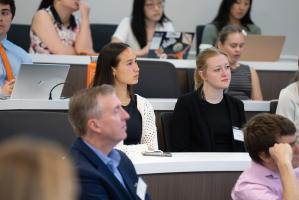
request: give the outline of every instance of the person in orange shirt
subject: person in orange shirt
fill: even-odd
[[[10,96],[14,86],[15,81],[15,77],[19,70],[22,63],[32,63],[31,58],[27,52],[18,46],[7,40],[7,33],[9,30],[13,19],[15,14],[16,8],[14,0],[0,0],[0,44],[1,42],[0,49],[1,58],[0,61],[0,96]]]

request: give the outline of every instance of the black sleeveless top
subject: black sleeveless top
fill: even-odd
[[[142,118],[140,113],[137,108],[137,99],[136,95],[134,95],[134,99],[131,99],[130,103],[126,106],[122,106],[128,113],[130,116],[130,117],[127,121],[127,137],[124,141],[124,143],[125,145],[140,144],[142,133]]]

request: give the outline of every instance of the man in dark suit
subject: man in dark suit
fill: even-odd
[[[118,99],[112,86],[107,85],[103,85],[93,88],[84,90],[76,94],[70,99],[69,110],[69,119],[75,131],[79,137],[75,142],[71,149],[71,155],[73,158],[79,174],[81,186],[81,199],[88,200],[126,200],[151,199],[146,192],[146,185],[141,178],[138,177],[132,163],[126,155],[120,151],[114,149],[115,145],[126,138],[126,121],[129,117],[128,113],[122,108],[120,100]]]

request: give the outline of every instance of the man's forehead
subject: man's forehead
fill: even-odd
[[[282,143],[291,143],[297,140],[298,139],[298,135],[296,135],[295,133],[293,134],[280,136],[277,141],[277,142]]]
[[[102,107],[102,111],[104,111],[106,109],[112,109],[116,108],[121,105],[121,103],[119,99],[116,95],[115,93],[111,93],[113,94],[99,95],[97,99],[98,99],[98,104],[99,102],[101,109]]]
[[[8,4],[1,4],[0,2],[0,10],[8,10],[6,9],[10,10],[10,5]]]

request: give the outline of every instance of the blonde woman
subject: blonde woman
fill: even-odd
[[[231,78],[231,73],[229,65],[228,56],[221,50],[214,48],[209,48],[200,53],[196,62],[197,66],[194,73],[194,79],[196,90],[179,98],[176,104],[173,115],[172,143],[173,151],[194,152],[223,152],[244,151],[243,142],[238,138],[240,131],[245,121],[244,106],[241,101],[224,93],[224,90],[229,86]]]
[[[68,158],[64,157],[67,154],[60,148],[53,144],[46,143],[46,142],[19,139],[15,140],[10,140],[5,142],[0,145],[0,199],[11,200],[76,200],[76,181],[72,164]]]

